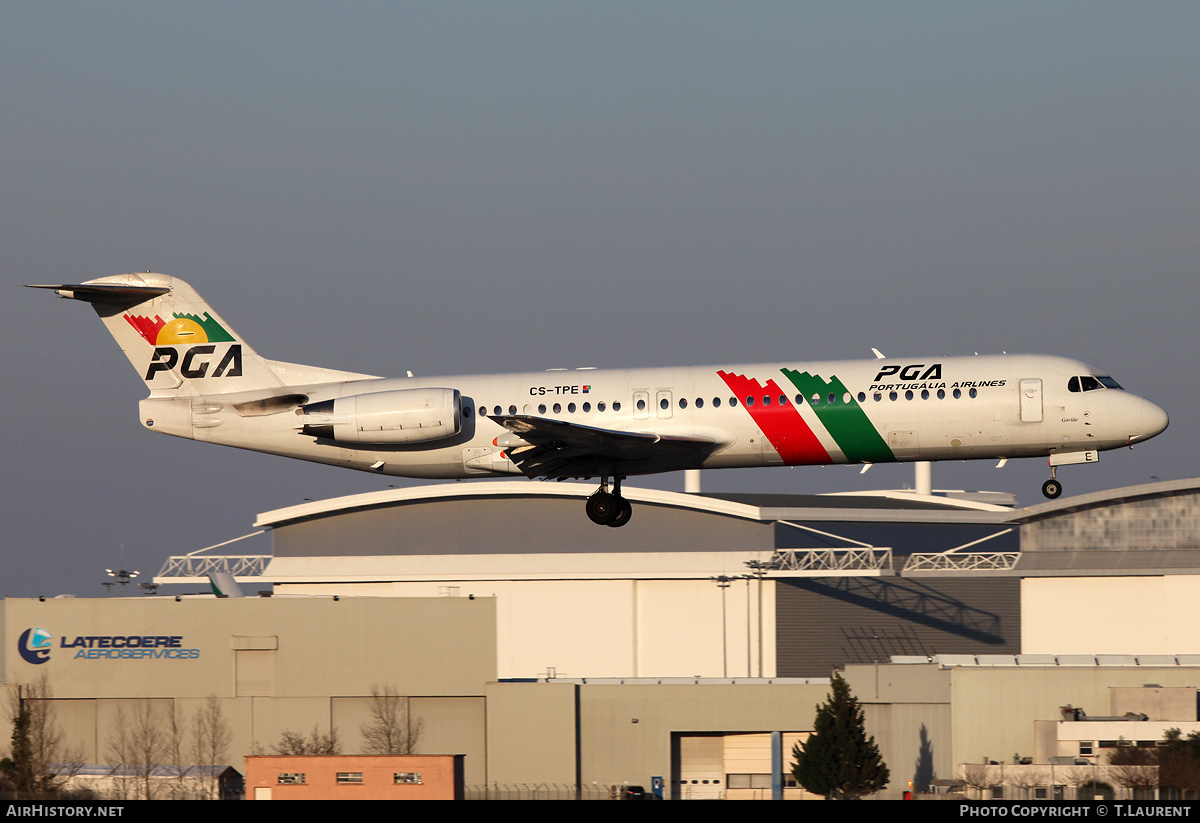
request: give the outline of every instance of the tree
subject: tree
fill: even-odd
[[[367,753],[385,755],[410,755],[416,752],[423,729],[423,719],[413,718],[408,708],[406,698],[399,696],[393,686],[381,687],[375,684],[372,688],[372,697],[369,705],[370,721],[360,727]]]
[[[1135,799],[1141,799],[1148,795],[1152,796],[1154,787],[1158,784],[1159,758],[1157,750],[1152,748],[1143,748],[1122,739],[1119,746],[1109,756],[1109,775],[1116,783],[1130,791]]]
[[[810,792],[824,796],[828,799],[857,799],[880,790],[888,784],[890,775],[873,737],[866,736],[864,715],[844,679],[835,672],[830,697],[824,705],[818,706],[813,731],[806,741],[793,747],[794,762],[792,772],[798,783]]]
[[[22,687],[17,685],[15,702],[17,704],[13,719],[13,730],[11,738],[11,756],[0,762],[0,768],[3,772],[8,790],[13,792],[15,797],[33,797],[37,790],[30,737],[31,713],[21,692]]]
[[[201,767],[201,784],[208,799],[219,799],[219,776],[215,767],[227,766],[228,751],[232,741],[232,733],[225,718],[220,699],[215,695],[210,695],[204,705],[196,710],[193,723],[193,751],[196,765]],[[204,767],[209,767],[207,771],[203,771]]]
[[[111,772],[120,800],[132,796],[147,800],[154,800],[157,788],[154,776],[155,769],[169,759],[172,748],[172,721],[167,712],[173,712],[173,707],[160,708],[159,704],[150,700],[138,700],[130,705],[127,712],[125,704],[119,705],[108,736],[108,748],[113,767]]]
[[[1168,787],[1178,794],[1193,798],[1200,792],[1200,732],[1191,732],[1185,738],[1177,727],[1166,731],[1156,752],[1159,765],[1159,784],[1164,787]]]
[[[975,789],[978,799],[982,800],[984,791],[992,787],[996,781],[988,765],[984,764],[968,764],[963,766],[961,779],[965,789]]]
[[[40,679],[28,684],[14,685],[10,691],[10,708],[13,719],[11,756],[0,761],[0,772],[8,790],[30,797],[39,796],[53,796],[60,793],[65,783],[78,773],[84,761],[83,752],[65,747],[63,733],[56,720],[52,693],[48,679],[43,675]]]
[[[332,729],[328,734],[322,735],[316,725],[307,738],[302,734],[289,731],[284,731],[281,736],[280,742],[273,747],[273,753],[277,755],[336,755],[341,753],[341,746],[336,729]]]

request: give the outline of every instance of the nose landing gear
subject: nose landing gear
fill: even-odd
[[[1042,485],[1042,492],[1047,499],[1056,499],[1062,494],[1062,486],[1054,477],[1055,472],[1052,468],[1052,477]]]
[[[1056,452],[1051,454],[1048,461],[1050,467],[1051,477],[1042,485],[1042,493],[1049,499],[1057,499],[1062,493],[1063,489],[1061,484],[1056,478],[1057,466],[1099,462],[1099,450],[1090,450],[1081,452]]]
[[[630,520],[632,513],[632,506],[620,493],[620,483],[623,478],[616,475],[613,479],[613,490],[609,492],[607,478],[602,477],[599,489],[588,498],[586,505],[586,511],[589,518],[596,524],[617,527],[623,526]]]

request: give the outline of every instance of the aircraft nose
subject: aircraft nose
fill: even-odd
[[[1165,410],[1151,401],[1143,399],[1140,406],[1138,431],[1139,439],[1144,440],[1155,436],[1165,430],[1170,422]]]

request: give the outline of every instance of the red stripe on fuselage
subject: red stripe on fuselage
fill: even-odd
[[[766,386],[762,386],[754,379],[718,371],[719,375],[734,394],[782,458],[785,464],[792,465],[828,464],[832,462],[830,456],[804,420],[797,408],[773,380],[768,380]],[[770,397],[770,405],[763,405],[763,396]],[[753,398],[753,404],[746,403],[747,398]],[[779,403],[781,397],[785,397],[785,403]]]

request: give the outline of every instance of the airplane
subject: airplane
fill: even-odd
[[[633,510],[619,488],[625,477],[686,469],[845,464],[924,461],[1047,457],[1051,475],[1041,489],[1048,499],[1061,495],[1058,466],[1097,462],[1100,452],[1145,441],[1167,428],[1168,414],[1153,402],[1126,391],[1107,374],[1079,360],[1045,355],[885,357],[877,351],[873,360],[611,370],[583,369],[507,374],[395,379],[269,360],[259,355],[182,279],[150,272],[103,277],[75,285],[31,285],[91,304],[151,392],[138,406],[142,425],[150,431],[387,475],[428,478],[522,475],[532,478],[599,478],[599,488],[587,500],[586,513],[593,522],[615,528],[628,523]]]

